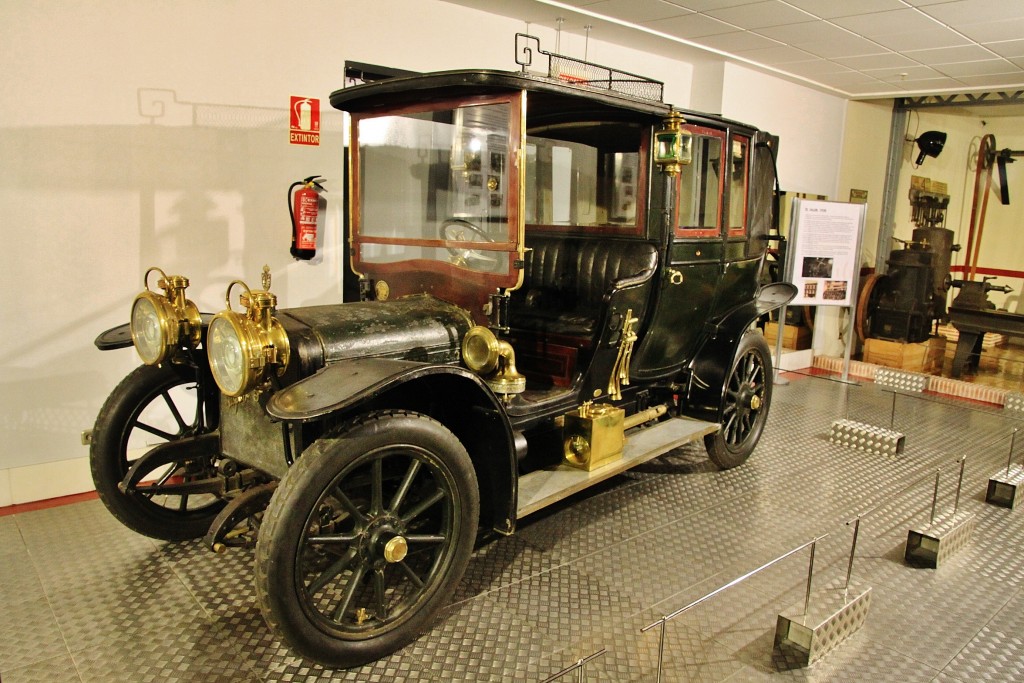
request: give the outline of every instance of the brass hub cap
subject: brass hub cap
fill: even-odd
[[[406,540],[403,536],[394,536],[385,544],[383,553],[385,559],[388,563],[392,563],[402,562],[408,554],[408,544]]]

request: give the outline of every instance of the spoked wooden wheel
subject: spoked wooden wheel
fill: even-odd
[[[738,466],[746,461],[758,442],[766,420],[771,399],[773,378],[770,351],[763,337],[755,332],[748,332],[741,338],[724,389],[722,403],[719,413],[720,431],[705,436],[705,445],[711,460],[721,468],[726,469]]]
[[[111,513],[126,526],[140,533],[163,540],[183,540],[201,537],[225,503],[201,483],[216,475],[215,463],[220,450],[216,432],[216,409],[210,406],[192,368],[164,365],[160,366],[141,366],[128,375],[114,390],[103,405],[95,423],[90,453],[91,472],[99,496]]]
[[[380,658],[412,640],[446,602],[465,569],[474,543],[479,512],[479,495],[473,466],[463,446],[450,431],[434,420],[413,412],[374,413],[313,445],[285,475],[266,512],[257,547],[257,588],[267,621],[299,653],[332,666],[352,666]]]

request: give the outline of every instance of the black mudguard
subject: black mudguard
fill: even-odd
[[[731,369],[737,346],[742,335],[757,318],[788,303],[797,295],[797,289],[792,283],[772,283],[761,288],[755,299],[735,307],[719,320],[708,323],[708,332],[689,368],[690,372],[685,413],[693,417],[710,421],[717,421],[725,388],[726,378]]]
[[[377,358],[362,358],[331,363],[316,373],[277,392],[268,400],[265,410],[272,419],[294,422],[313,422],[338,414],[353,413],[365,408],[374,409],[385,406],[403,406],[409,396],[433,396],[441,399],[444,415],[434,415],[464,443],[476,468],[482,496],[491,498],[492,526],[501,533],[513,532],[517,499],[517,466],[516,437],[500,401],[478,376],[459,366]]]

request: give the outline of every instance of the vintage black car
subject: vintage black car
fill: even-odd
[[[546,54],[549,72],[454,71],[402,77],[337,90],[330,103],[350,114],[349,180],[351,269],[358,275],[358,301],[279,310],[266,272],[260,290],[236,280],[227,286],[226,311],[201,315],[185,294],[189,279],[150,268],[128,324],[99,335],[100,349],[134,346],[145,363],[121,381],[98,414],[91,451],[92,472],[102,501],[121,522],[143,534],[169,541],[204,537],[214,550],[254,544],[257,591],[267,622],[297,653],[331,666],[350,667],[387,655],[418,635],[453,593],[481,532],[513,533],[521,518],[640,463],[702,437],[710,458],[723,469],[741,465],[753,451],[765,424],[772,394],[771,357],[755,321],[793,296],[791,284],[766,284],[766,237],[771,223],[774,138],[756,128],[710,115],[678,111],[661,102],[661,83],[548,55],[524,36],[521,55]]]

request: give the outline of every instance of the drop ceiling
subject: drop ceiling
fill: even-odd
[[[523,20],[534,25],[565,31],[669,56],[697,47],[849,98],[914,97],[939,94],[990,91],[1011,93],[1024,88],[1024,0],[449,0],[456,3]]]

